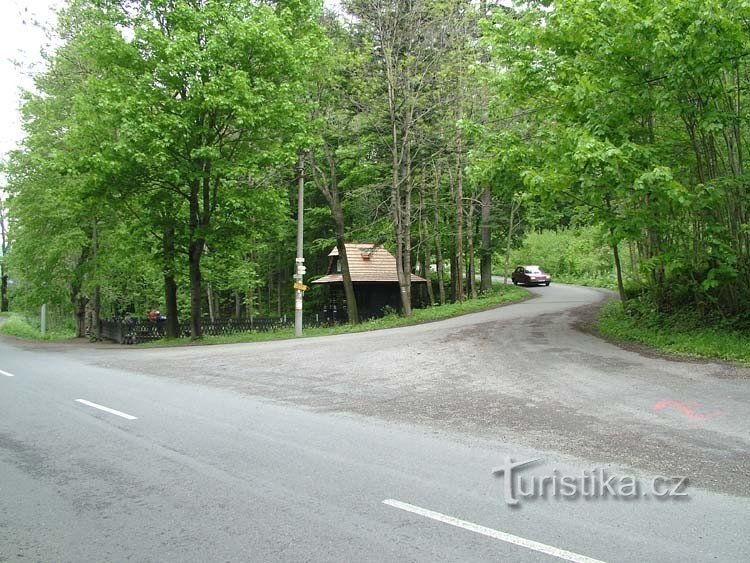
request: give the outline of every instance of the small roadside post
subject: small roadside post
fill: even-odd
[[[42,304],[40,312],[40,331],[42,336],[45,336],[46,332],[47,316],[47,308],[46,304]]]
[[[304,153],[300,153],[298,165],[298,190],[297,245],[295,264],[294,284],[295,294],[295,337],[301,337],[303,332],[302,326],[303,318],[303,300],[304,292],[307,288],[303,283],[303,279],[306,269],[304,264],[303,243],[304,198]]]

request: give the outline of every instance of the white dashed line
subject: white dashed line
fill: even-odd
[[[1,375],[9,377],[15,377],[14,374],[1,370],[0,371],[0,375]]]
[[[603,563],[602,561],[558,548],[486,527],[450,516],[392,499],[381,501],[387,505],[431,519],[505,542],[575,563]]]
[[[137,420],[137,417],[127,414],[123,412],[106,407],[83,399],[76,399],[76,402],[89,406],[94,408],[114,415],[119,416],[128,420]]]

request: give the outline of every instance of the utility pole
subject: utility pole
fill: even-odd
[[[303,318],[303,298],[306,287],[303,283],[303,279],[306,269],[304,264],[303,241],[304,199],[304,153],[300,153],[298,165],[298,195],[297,228],[297,247],[295,263],[294,285],[295,293],[295,337],[301,337],[303,332],[302,326]]]

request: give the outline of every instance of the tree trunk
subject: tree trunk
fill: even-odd
[[[404,233],[403,226],[400,224],[402,220],[402,213],[400,209],[395,212],[399,215],[398,223],[396,227],[396,258],[397,276],[399,284],[400,296],[403,316],[411,316],[411,306],[409,286],[411,281],[410,272],[405,271],[404,264],[405,260],[404,251]]]
[[[420,213],[419,215],[420,227],[419,231],[420,235],[420,243],[423,249],[422,270],[422,275],[427,281],[427,293],[430,306],[435,306],[435,297],[431,279],[431,265],[432,255],[430,243],[430,238],[427,225],[427,220],[425,215],[424,198],[424,189],[420,193]]]
[[[9,310],[8,289],[8,275],[5,274],[4,270],[4,266],[0,266],[0,312],[6,312]]]
[[[445,273],[444,272],[444,259],[440,242],[440,234],[437,232],[436,237],[437,241],[436,246],[436,272],[438,280],[438,288],[440,303],[441,305],[446,303]]]
[[[178,338],[179,334],[179,326],[177,296],[177,285],[175,277],[175,236],[174,227],[171,225],[165,228],[162,241],[163,245],[164,265],[163,277],[164,279],[164,289],[166,312],[166,337],[171,339]]]
[[[8,289],[8,284],[9,278],[4,261],[9,247],[8,236],[6,232],[4,201],[0,198],[0,255],[2,255],[2,259],[0,259],[0,312],[6,312],[9,310]]]
[[[460,275],[461,269],[458,263],[458,258],[455,252],[455,249],[452,249],[453,251],[451,255],[451,302],[458,302],[459,280],[458,276]]]
[[[282,315],[282,280],[287,277],[283,275],[284,271],[281,268],[278,273],[276,282],[277,282],[276,292],[277,296],[277,315],[280,319]]]
[[[97,284],[94,289],[92,299],[91,313],[92,311],[91,329],[94,337],[97,341],[101,339],[100,309],[101,305],[101,286]]]
[[[212,287],[212,283],[210,281],[205,285],[207,285],[206,289],[207,293],[207,298],[209,310],[209,316],[211,323],[215,322],[216,318],[215,311],[215,304],[214,295]]]
[[[92,247],[94,267],[94,278],[96,281],[91,302],[91,313],[90,332],[96,340],[100,339],[101,334],[99,321],[100,317],[101,288],[98,277],[98,234],[97,219],[93,219],[92,236]]]
[[[411,200],[412,196],[411,153],[411,148],[409,144],[406,148],[404,172],[402,176],[402,180],[405,186],[404,202],[403,207],[403,222],[402,222],[404,246],[403,262],[403,267],[405,275],[407,292],[406,297],[408,301],[409,305],[408,315],[411,315],[412,299],[412,286],[411,282],[412,266],[412,249],[411,232],[412,204]]]
[[[315,152],[310,152],[312,173],[315,183],[328,202],[334,224],[336,237],[336,245],[339,255],[339,264],[341,268],[345,297],[347,305],[348,323],[353,324],[359,323],[358,309],[345,246],[346,242],[345,220],[341,200],[341,193],[339,188],[337,163],[335,159],[334,152],[325,141],[322,150],[328,164],[328,175],[324,176],[316,164],[315,157]]]
[[[254,285],[250,284],[245,295],[245,300],[246,304],[245,311],[245,316],[250,317],[254,316],[255,310],[255,294]]]
[[[241,319],[241,313],[242,303],[239,291],[234,291],[234,319]]]
[[[426,289],[428,301],[430,306],[435,306],[435,296],[431,278],[431,267],[430,262],[431,256],[428,249],[428,243],[425,243],[425,247],[423,257],[423,261],[422,276],[427,280]]]
[[[80,288],[76,291],[76,295],[74,299],[76,328],[76,337],[81,338],[86,336],[86,307],[88,299],[80,293]],[[46,329],[49,330],[49,325]]]
[[[271,271],[269,274],[268,280],[266,284],[266,300],[267,302],[266,315],[270,317],[273,313],[273,303],[272,298],[274,279],[274,271]]]
[[[515,215],[516,205],[514,201],[511,201],[511,209],[510,214],[506,248],[504,270],[504,285],[508,283],[510,263],[510,257],[512,245],[512,239],[515,228]]]
[[[401,312],[403,316],[411,316],[411,305],[409,291],[410,277],[409,272],[405,272],[404,265],[404,255],[405,245],[404,236],[405,230],[404,223],[405,219],[403,211],[401,187],[400,186],[401,179],[399,174],[398,153],[398,149],[394,145],[392,159],[391,211],[396,237],[396,266],[400,297],[402,308]],[[397,138],[394,124],[394,143]]]
[[[434,235],[435,245],[436,271],[438,282],[439,297],[441,305],[446,303],[446,295],[444,273],[444,262],[442,250],[440,226],[440,218],[439,201],[438,197],[440,180],[438,174],[436,173],[435,183],[433,193],[434,219]]]
[[[456,158],[457,162],[456,204],[456,248],[454,264],[456,268],[454,279],[454,300],[461,303],[464,299],[463,272],[463,179],[462,161],[459,153]]]
[[[359,318],[358,307],[350,270],[346,248],[346,244],[345,223],[338,185],[335,176],[331,184],[331,197],[329,201],[335,225],[336,243],[339,255],[339,261],[341,268],[344,289],[347,308],[348,322],[352,324],[359,324]]]
[[[193,340],[202,338],[202,326],[201,321],[202,303],[202,279],[200,267],[200,263],[204,247],[205,241],[200,238],[190,243],[189,250],[189,276],[190,280],[191,326],[191,337]]]
[[[468,249],[467,247],[468,259],[467,276],[470,295],[473,300],[477,298],[476,280],[474,242],[474,228],[473,224],[474,204],[472,203],[467,214],[467,239]]]
[[[387,83],[387,92],[390,122],[391,146],[391,211],[396,241],[396,263],[398,283],[403,316],[411,316],[410,285],[411,279],[410,272],[405,270],[405,242],[404,237],[406,230],[409,226],[409,218],[404,216],[403,197],[401,186],[402,178],[400,174],[403,163],[401,151],[405,149],[404,139],[399,134],[399,125],[394,73],[395,71],[393,62],[388,55],[386,61]]]
[[[348,257],[346,249],[343,219],[343,214],[341,214],[340,219],[336,221],[336,243],[339,255],[339,261],[341,268],[344,289],[347,308],[348,322],[352,324],[359,324],[359,318],[358,307],[348,262]]]
[[[481,211],[480,226],[480,290],[483,294],[492,290],[492,260],[493,256],[492,247],[492,186],[488,183],[483,189],[480,198]],[[484,88],[479,88],[481,113],[481,123],[486,124],[489,118],[489,92]],[[480,0],[479,7],[479,18],[488,18],[487,0]],[[480,55],[480,60],[485,66],[489,61],[489,52],[484,48]]]
[[[174,275],[165,273],[164,278],[164,285],[166,312],[166,322],[165,326],[167,338],[174,339],[179,337],[179,324],[177,298],[177,284]]]
[[[491,187],[488,186],[484,188],[481,197],[481,213],[480,234],[481,238],[480,259],[480,273],[481,277],[480,290],[483,293],[490,291],[492,286],[492,259],[491,236],[491,214],[492,192]]]
[[[197,179],[192,182],[189,203],[189,214],[190,240],[188,249],[189,261],[190,302],[191,316],[190,320],[191,330],[191,339],[196,340],[202,338],[202,278],[200,266],[202,256],[205,249],[205,238],[200,236],[201,228],[207,226],[210,200],[210,189],[208,175],[201,180]],[[204,173],[210,173],[210,167],[205,162],[203,165]],[[204,206],[203,213],[201,213],[201,192]]]
[[[621,264],[618,246],[616,242],[612,244],[613,254],[616,272],[617,280],[618,290],[623,307],[626,307],[627,303],[627,299],[624,287],[623,281]]]
[[[70,296],[71,302],[74,308],[75,323],[76,329],[76,337],[84,337],[86,325],[86,307],[88,300],[82,293],[82,281],[78,274],[71,283],[70,290]],[[77,272],[81,266],[87,262],[91,246],[84,246],[81,250],[77,263],[76,268]],[[49,326],[46,326],[47,330],[49,330]]]

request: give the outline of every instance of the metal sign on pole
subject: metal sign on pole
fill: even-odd
[[[302,327],[303,317],[303,303],[304,289],[303,278],[306,271],[304,264],[303,241],[304,199],[304,154],[300,152],[298,167],[298,190],[297,245],[294,280],[295,280],[295,337],[301,337],[303,331]]]

